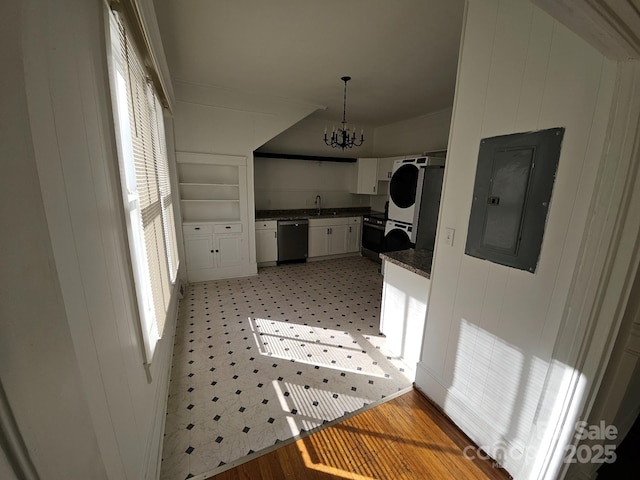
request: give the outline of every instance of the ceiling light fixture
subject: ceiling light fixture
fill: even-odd
[[[347,85],[347,82],[352,79],[348,76],[341,77],[341,79],[344,83],[344,92],[343,115],[341,126],[336,129],[335,125],[334,125],[330,140],[327,136],[327,130],[325,126],[324,139],[325,144],[334,148],[340,147],[342,149],[362,146],[363,142],[364,142],[363,129],[361,131],[359,140],[356,139],[356,135],[355,128],[350,129],[347,125],[346,118]]]

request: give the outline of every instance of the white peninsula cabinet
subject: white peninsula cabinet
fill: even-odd
[[[278,255],[277,240],[277,221],[273,220],[265,221],[256,220],[255,225],[256,251],[256,260],[258,264],[276,264]]]
[[[421,349],[426,317],[427,304],[431,279],[384,259],[384,277],[380,324],[380,332],[386,336],[385,345],[393,355],[400,357],[414,372],[420,359]]]
[[[249,262],[247,222],[247,202],[246,157],[240,156],[185,152],[177,152],[177,164],[188,280],[194,282],[245,276],[255,273]]]
[[[340,217],[336,218],[309,218],[309,241],[308,258],[320,257],[332,255],[340,255],[358,252],[360,248],[361,224],[361,217]]]

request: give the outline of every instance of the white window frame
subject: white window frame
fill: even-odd
[[[149,108],[147,114],[156,138],[152,152],[155,180],[147,183],[147,187],[156,188],[160,203],[162,234],[160,239],[156,235],[155,250],[149,251],[145,237],[141,204],[132,137],[136,126],[131,124],[129,106],[130,78],[129,65],[132,60],[144,65],[127,29],[126,21],[116,12],[110,11],[107,43],[112,97],[118,153],[118,160],[130,255],[146,364],[151,364],[158,341],[162,336],[179,266],[173,207],[171,193],[162,109],[152,82],[148,81],[145,90],[147,97],[142,105]],[[160,269],[169,275],[159,274],[162,289],[153,291],[150,266],[163,262]],[[137,55],[127,63],[123,48],[123,37],[126,44],[126,55]]]

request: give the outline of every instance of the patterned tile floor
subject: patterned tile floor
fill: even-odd
[[[385,338],[378,334],[382,281],[377,264],[363,257],[348,258],[262,268],[258,276],[191,284],[180,304],[169,393],[161,474],[161,480],[183,480],[187,478],[205,478],[223,469],[224,465],[362,408],[411,385],[413,371],[385,350]]]

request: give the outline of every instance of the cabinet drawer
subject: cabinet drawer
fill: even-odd
[[[329,226],[348,225],[348,218],[342,217],[333,217],[329,218],[323,218],[319,219],[315,218],[309,218],[309,227],[318,226]]]
[[[362,220],[362,217],[358,217],[360,216],[356,217],[349,217],[348,220],[348,224],[351,225],[360,224]]]
[[[188,225],[183,225],[183,231],[184,235],[212,234],[213,230],[211,225],[204,224],[200,225],[194,224]]]
[[[277,229],[277,221],[273,220],[275,221],[256,221],[255,224],[255,229],[257,230],[272,229]]]
[[[214,233],[218,234],[223,233],[242,233],[242,224],[238,223],[232,224],[218,224],[214,225]]]

